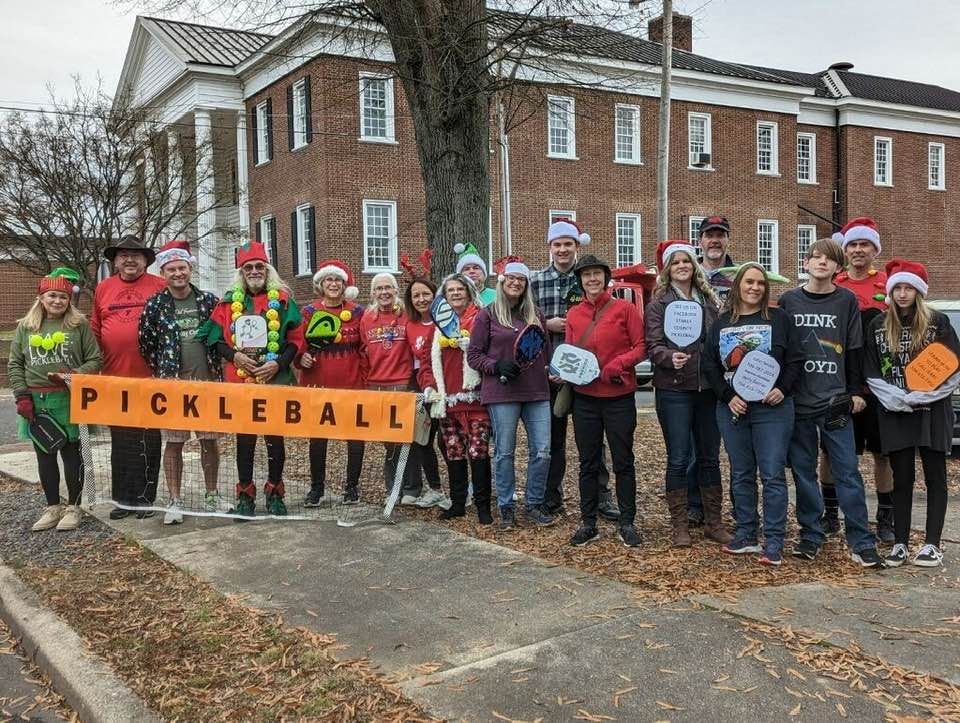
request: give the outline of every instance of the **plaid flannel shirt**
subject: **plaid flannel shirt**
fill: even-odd
[[[578,284],[578,280],[572,268],[566,273],[562,273],[551,263],[547,268],[532,273],[530,281],[531,290],[536,304],[547,320],[556,317],[566,317],[567,311],[566,298],[573,287]],[[551,333],[551,341],[554,348],[564,342],[564,335],[560,333]]]

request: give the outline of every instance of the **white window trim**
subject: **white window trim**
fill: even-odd
[[[805,258],[806,250],[804,250],[804,255],[800,256],[799,238],[801,230],[810,230],[811,234],[811,244],[817,240],[817,229],[816,225],[810,224],[797,224],[797,268],[798,278],[806,280],[809,276],[802,268],[802,260]]]
[[[687,135],[687,146],[688,170],[701,171],[714,171],[713,161],[712,140],[712,114],[703,112],[692,112],[688,112]],[[703,152],[711,154],[711,162],[709,166],[699,167],[695,166],[691,163],[690,140],[690,121],[695,118],[700,118],[705,119],[704,147]]]
[[[756,128],[756,171],[757,175],[779,177],[779,128],[777,122],[763,120],[765,121],[757,121]],[[760,131],[765,128],[771,130],[771,169],[761,170],[760,165]]]
[[[547,111],[547,158],[571,160],[579,160],[576,151],[576,102],[574,97],[566,96],[548,95],[546,107]],[[551,151],[550,134],[550,104],[555,101],[569,101],[569,141],[566,153],[556,153]]]
[[[271,158],[269,156],[270,146],[268,132],[267,100],[265,100],[256,105],[256,114],[257,124],[255,141],[257,145],[257,161],[256,166],[261,166],[270,162]]]
[[[801,184],[810,185],[819,185],[817,179],[817,162],[816,158],[817,138],[815,133],[807,132],[797,132],[797,139],[806,138],[810,141],[810,179],[801,179],[799,176],[799,162],[797,165],[797,182]]]
[[[292,85],[293,107],[293,117],[291,121],[294,127],[293,137],[294,143],[292,150],[297,150],[308,145],[306,113],[308,113],[306,94],[306,81],[304,77],[300,79]],[[303,94],[303,109],[298,102],[298,92]]]
[[[707,216],[698,216],[690,215],[688,218],[688,225],[687,234],[688,240],[695,248],[699,249],[699,226],[706,217]],[[696,221],[696,227],[694,227],[694,221]]]
[[[548,225],[553,223],[556,218],[560,217],[564,217],[576,222],[576,211],[566,210],[550,209],[548,212]]]
[[[296,206],[297,224],[297,263],[296,276],[303,276],[311,274],[313,270],[310,267],[309,235],[307,232],[306,225],[309,220],[309,211],[312,205],[308,203]]]
[[[397,202],[391,200],[363,199],[362,204],[362,237],[361,242],[363,257],[363,273],[397,273],[398,248],[397,225]],[[367,265],[368,257],[367,240],[368,236],[367,215],[367,208],[372,205],[385,205],[391,207],[388,231],[389,237],[389,246],[388,251],[389,267],[372,267]]]
[[[891,137],[878,136],[874,136],[873,141],[873,152],[874,182],[874,186],[893,187],[893,145]],[[887,146],[887,179],[884,181],[879,180],[877,174],[877,155],[876,151],[878,142],[884,142]]]
[[[639,105],[618,103],[615,105],[614,122],[614,163],[628,165],[642,165],[640,121],[641,114]],[[617,118],[619,110],[628,110],[635,114],[633,137],[633,147],[634,153],[632,158],[617,158]]]
[[[945,165],[945,144],[940,142],[930,142],[928,145],[928,190],[946,191]],[[930,181],[930,153],[935,148],[939,148],[940,164],[940,181],[939,185],[933,185]]]
[[[641,225],[641,214],[637,213],[618,213],[615,215],[614,238],[614,259],[617,266],[620,266],[619,253],[619,239],[617,235],[619,227],[619,223],[621,219],[629,219],[634,221],[636,232],[634,240],[634,259],[632,264],[642,263],[642,247],[641,238],[642,234]]]
[[[760,226],[763,224],[771,224],[773,227],[773,235],[774,235],[772,252],[771,267],[767,270],[773,273],[779,273],[779,221],[775,219],[758,219],[756,229],[756,245],[757,259],[759,262],[760,254],[759,244]]]
[[[268,238],[271,230],[269,222],[275,218],[271,213],[260,217],[257,222],[259,226],[261,242],[264,245],[270,264],[276,267],[276,259],[270,258],[271,254],[271,242],[276,241],[272,237]]]
[[[389,74],[365,72],[360,72],[358,84],[358,97],[359,111],[358,116],[360,133],[358,138],[359,142],[398,145],[395,135],[395,106],[393,77]],[[385,81],[386,112],[386,137],[364,135],[364,127],[363,116],[364,110],[363,103],[364,81],[370,79]]]

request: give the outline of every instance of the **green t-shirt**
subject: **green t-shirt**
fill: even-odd
[[[190,295],[184,299],[173,299],[177,324],[179,328],[181,351],[181,371],[180,378],[184,379],[204,381],[212,381],[213,377],[210,372],[207,360],[207,348],[203,342],[196,340],[195,335],[199,325],[199,314],[195,294],[191,291]]]

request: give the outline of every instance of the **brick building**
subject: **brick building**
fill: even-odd
[[[218,171],[201,192],[217,200],[217,208],[201,215],[199,226],[209,231],[201,247],[201,282],[215,289],[226,286],[233,241],[215,230],[230,221],[269,245],[277,267],[301,295],[309,293],[309,275],[321,259],[336,255],[351,264],[361,285],[376,270],[398,271],[401,253],[415,254],[425,243],[423,191],[412,127],[401,83],[390,76],[390,45],[374,32],[361,47],[336,37],[329,19],[311,17],[273,36],[138,17],[118,90],[155,110],[171,148],[183,153],[188,164],[212,163]],[[960,93],[935,86],[862,74],[843,62],[814,74],[728,63],[693,54],[690,18],[676,15],[670,170],[670,237],[689,237],[701,217],[718,211],[731,219],[734,258],[754,258],[794,279],[804,246],[852,216],[872,215],[879,221],[886,259],[898,254],[926,261],[937,296],[960,296],[960,278],[946,254],[945,234],[960,221],[960,185],[955,171],[960,154]],[[655,183],[659,67],[658,21],[651,22],[650,40],[617,37],[606,43],[602,34],[573,25],[569,40],[583,39],[577,58],[556,58],[557,72],[531,71],[529,82],[544,98],[517,110],[527,120],[499,135],[496,104],[492,104],[490,238],[472,240],[492,259],[510,251],[524,255],[534,268],[546,262],[543,234],[551,216],[573,215],[592,235],[597,253],[620,264],[653,261],[656,242]],[[212,158],[189,157],[190,147],[207,137],[213,140]],[[618,77],[616,88],[597,88],[596,80]]]

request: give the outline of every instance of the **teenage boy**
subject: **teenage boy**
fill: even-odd
[[[876,549],[876,541],[869,527],[863,480],[859,472],[851,414],[864,410],[862,367],[863,335],[857,299],[851,291],[836,286],[833,279],[843,266],[844,256],[839,244],[829,238],[813,242],[807,252],[804,266],[809,278],[805,286],[784,293],[778,302],[792,320],[791,346],[802,355],[804,371],[794,391],[796,417],[789,453],[797,494],[797,516],[800,527],[800,540],[793,550],[794,557],[810,560],[814,559],[825,539],[821,521],[824,503],[817,480],[818,436],[830,460],[839,505],[844,515],[846,538],[853,561],[864,567],[883,567],[883,562]],[[850,410],[837,410],[844,395],[849,395]]]

